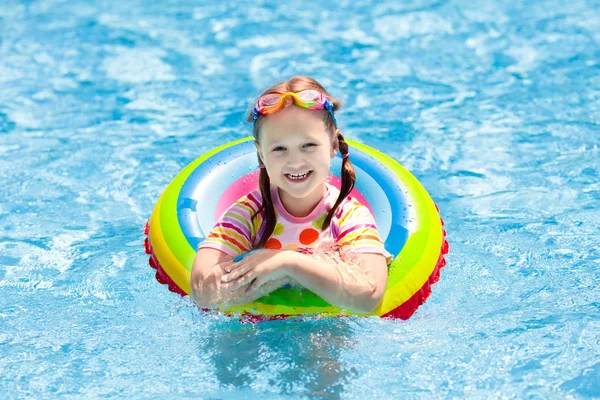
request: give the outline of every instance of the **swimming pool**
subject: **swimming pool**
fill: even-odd
[[[0,393],[6,397],[240,398],[401,398],[478,397],[551,398],[600,396],[600,153],[600,15],[597,1],[510,2],[418,1],[405,6],[394,2],[343,2],[329,10],[308,2],[290,4],[171,1],[91,1],[79,5],[64,1],[5,1],[0,5]],[[182,167],[213,146],[249,135],[250,127],[241,122],[249,100],[265,86],[296,74],[313,75],[346,104],[338,118],[344,135],[381,150],[400,161],[420,179],[440,208],[452,244],[447,264],[427,303],[408,321],[353,318],[243,325],[220,316],[203,314],[156,282],[141,245],[142,228],[162,190]]]

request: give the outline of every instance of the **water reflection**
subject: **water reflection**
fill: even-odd
[[[352,348],[354,343],[353,332],[349,319],[325,318],[326,319],[273,321],[254,324],[242,324],[235,320],[213,325],[204,332],[204,337],[198,339],[198,351],[205,355],[209,353],[217,377],[221,385],[230,389],[240,389],[249,388],[255,393],[274,393],[296,397],[301,396],[309,396],[313,398],[340,398],[345,384],[356,377],[357,373],[355,369],[346,365],[341,359],[344,351]]]

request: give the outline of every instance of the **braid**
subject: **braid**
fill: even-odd
[[[337,209],[342,202],[350,193],[354,187],[356,176],[353,166],[348,156],[349,154],[349,147],[340,131],[336,127],[335,131],[338,140],[340,153],[342,154],[342,161],[341,174],[342,176],[340,192],[335,204],[329,212],[323,224],[322,230],[326,230],[329,226],[334,215]]]
[[[270,179],[265,167],[260,167],[259,184],[262,197],[262,202],[261,206],[251,217],[252,222],[254,223],[254,218],[264,209],[264,219],[261,226],[265,228],[264,229],[256,248],[263,248],[270,237],[273,233],[276,225],[276,215],[271,196]],[[259,157],[259,165],[263,166],[262,162]]]

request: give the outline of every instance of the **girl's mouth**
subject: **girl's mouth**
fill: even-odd
[[[309,171],[301,174],[284,174],[289,181],[296,183],[304,182],[305,181],[311,176],[312,172],[313,171]]]

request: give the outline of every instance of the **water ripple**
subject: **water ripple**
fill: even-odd
[[[600,75],[598,71],[600,19],[595,1],[506,2],[420,1],[405,4],[397,2],[279,3],[192,2],[92,1],[80,5],[57,0],[28,1],[6,0],[0,8],[0,250],[0,391],[9,397],[133,397],[294,398],[599,397],[600,306],[599,179]],[[377,148],[402,162],[424,184],[441,210],[452,245],[447,264],[429,299],[408,322],[353,318],[274,322],[252,326],[221,315],[205,313],[157,283],[143,251],[141,230],[162,190],[185,165],[215,146],[250,134],[250,126],[242,121],[250,103],[263,87],[296,74],[313,75],[345,103],[338,117],[343,134]]]

